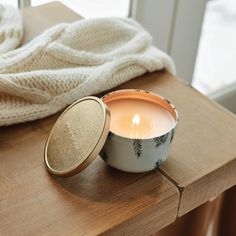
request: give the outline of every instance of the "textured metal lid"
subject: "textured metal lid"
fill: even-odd
[[[61,115],[56,122],[50,133],[46,143],[44,156],[47,169],[51,173],[60,176],[70,176],[76,174],[88,166],[97,156],[105,143],[109,131],[110,121],[110,114],[105,104],[99,99],[95,97],[86,97],[77,101],[67,108]]]

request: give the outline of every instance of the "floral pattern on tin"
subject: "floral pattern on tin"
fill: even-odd
[[[159,137],[154,138],[153,140],[155,144],[156,149],[157,148],[165,143],[168,137],[168,133]]]
[[[134,151],[135,155],[137,158],[138,159],[141,157],[143,152],[142,147],[142,141],[139,139],[134,139],[133,143]]]

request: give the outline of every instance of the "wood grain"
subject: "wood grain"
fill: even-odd
[[[145,75],[135,79],[121,86],[120,88],[135,88],[146,89],[159,94],[171,100],[176,106],[179,112],[180,119],[169,160],[161,167],[160,172],[139,175],[125,174],[109,168],[99,159],[81,174],[69,179],[58,179],[48,175],[44,167],[43,158],[43,146],[49,131],[58,115],[53,116],[42,120],[0,129],[0,225],[0,235],[60,235],[129,234],[147,235],[171,223],[176,218],[179,195],[174,183],[181,192],[181,200],[178,214],[182,215],[232,186],[236,184],[236,169],[235,165],[236,149],[236,121],[235,116],[199,93],[175,77],[163,71]],[[52,18],[55,24],[70,18],[70,10],[63,7],[58,3],[54,3],[55,10],[60,8],[54,19],[54,12],[51,4],[40,7],[40,15],[36,8],[31,9],[37,13],[39,21],[47,11],[47,21],[37,29],[33,20],[34,14],[32,14],[25,31],[30,32],[24,42],[46,28],[48,22]],[[49,7],[52,14],[48,14],[47,8]],[[71,12],[73,18],[76,14]],[[27,14],[32,10],[28,9]]]
[[[48,118],[23,124],[0,128],[0,235],[88,235],[108,234],[113,235],[148,235],[156,232],[176,219],[179,200],[179,192],[175,185],[157,171],[144,174],[127,174],[110,168],[99,158],[81,173],[71,178],[62,179],[51,176],[46,170],[43,159],[43,150],[49,131],[59,114],[57,114]],[[72,21],[80,18],[77,15],[59,3],[54,3],[23,10],[26,35],[23,42],[28,41],[47,27],[62,21]]]
[[[149,234],[156,232],[161,228],[175,220],[177,213],[177,208],[179,200],[179,194],[177,189],[174,185],[158,172],[154,172],[145,174],[127,174],[110,168],[99,158],[81,173],[71,178],[61,179],[49,175],[45,168],[43,160],[43,151],[46,138],[48,134],[47,130],[40,128],[44,127],[48,119],[40,121],[9,127],[1,128],[0,141],[2,145],[0,153],[0,176],[1,180],[0,185],[0,235],[97,235],[108,231],[111,235],[113,227],[117,233],[126,232],[127,235],[131,235],[145,223],[144,231]],[[136,235],[142,235],[141,232]]]
[[[139,79],[135,79],[124,85],[120,88],[139,88],[146,89],[159,94],[169,99],[175,104],[179,113],[179,121],[171,152],[170,157],[161,167],[161,172],[171,180],[180,190],[182,194],[179,211],[179,216],[183,215],[198,206],[236,184],[236,122],[235,115],[209,99],[187,85],[177,78],[163,72],[161,73],[154,73],[140,77]]]

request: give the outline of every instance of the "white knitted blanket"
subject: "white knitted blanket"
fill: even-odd
[[[96,19],[82,20],[69,24],[61,24],[49,29],[24,46],[15,50],[5,53],[0,56],[0,126],[29,121],[48,116],[61,110],[78,99],[85,96],[99,93],[119,85],[131,79],[147,72],[151,72],[165,68],[171,73],[175,73],[173,62],[167,55],[153,46],[151,37],[141,26],[132,20],[128,19],[110,18]]]

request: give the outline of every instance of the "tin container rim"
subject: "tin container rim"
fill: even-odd
[[[158,136],[154,136],[151,138],[137,138],[139,139],[145,142],[145,141],[148,142],[148,141],[154,139],[152,138],[157,138],[165,135],[169,133],[170,131],[175,129],[178,123],[179,119],[178,112],[174,104],[167,99],[160,95],[149,91],[148,90],[136,89],[119,89],[121,90],[116,90],[108,93],[103,96],[100,98],[103,102],[108,108],[109,110],[109,107],[104,100],[111,96],[117,95],[122,94],[120,95],[136,94],[136,95],[141,93],[147,96],[146,97],[158,99],[161,104],[160,103],[156,103],[158,104],[167,110],[174,119],[175,121],[175,123],[173,127],[164,133]],[[135,138],[126,137],[113,132],[110,129],[109,134],[110,132],[113,136],[114,134],[114,139],[117,135],[117,138],[122,139],[125,141],[130,140],[134,140]],[[138,98],[136,97],[135,97],[133,98]],[[164,106],[162,105],[165,104]]]

